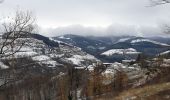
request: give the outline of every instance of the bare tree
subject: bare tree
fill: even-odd
[[[1,60],[6,57],[12,57],[12,60],[14,55],[14,54],[20,51],[23,46],[29,41],[30,37],[29,37],[32,32],[33,32],[34,28],[35,18],[33,18],[32,13],[28,11],[24,12],[25,11],[16,11],[15,16],[13,17],[8,17],[4,23],[2,23],[2,30],[3,30],[0,37],[0,60]],[[5,74],[4,78],[4,82],[0,87],[8,83],[8,81],[7,77],[9,78],[11,76],[9,72],[7,76]],[[13,72],[15,72],[13,64],[11,64],[11,68],[13,69]],[[13,74],[13,81],[11,82],[15,82],[15,80],[17,80]]]
[[[17,11],[14,18],[9,17],[8,16],[7,21],[6,21],[2,24],[3,30],[2,35],[1,33],[0,44],[0,58],[7,57],[13,55],[20,50],[23,46],[28,40],[26,39],[29,39],[29,35],[33,32],[34,28],[34,26],[35,18],[32,17],[32,13],[28,11],[25,12],[21,11]]]

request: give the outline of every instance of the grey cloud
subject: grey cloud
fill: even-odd
[[[11,11],[12,12],[16,10],[16,8],[26,9],[31,10],[34,12],[37,17],[37,21],[38,25],[42,28],[47,28],[45,29],[40,29],[44,33],[52,35],[59,34],[70,33],[86,35],[91,34],[106,35],[112,34],[116,35],[121,34],[132,34],[139,35],[148,34],[147,31],[149,31],[150,33],[154,33],[156,34],[161,32],[154,32],[154,31],[150,32],[153,28],[158,28],[156,27],[158,24],[159,20],[170,20],[170,15],[169,11],[170,7],[170,4],[162,5],[164,6],[146,7],[150,4],[149,0],[5,0],[5,2],[4,3],[0,5],[0,16],[9,15]],[[55,30],[54,27],[59,27]],[[69,26],[67,27],[62,27],[64,26]],[[152,29],[148,29],[148,27],[150,28]],[[156,30],[160,31],[160,29]]]
[[[111,25],[107,27],[103,28],[104,27],[87,27],[80,25],[72,25],[64,27],[53,28],[45,29],[41,28],[39,32],[44,35],[49,36],[58,36],[66,34],[71,34],[89,36],[91,35],[96,36],[115,36],[124,35],[141,36],[161,36],[165,34],[161,28],[162,27],[156,26],[155,27],[149,26],[142,26],[128,25],[114,24],[112,25]]]

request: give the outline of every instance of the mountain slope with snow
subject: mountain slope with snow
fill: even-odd
[[[27,39],[30,40],[21,48],[19,52],[16,53],[12,56],[10,56],[6,59],[13,59],[11,58],[15,57],[15,59],[25,58],[29,58],[36,63],[38,63],[40,66],[55,67],[67,64],[72,64],[70,65],[77,66],[86,67],[98,61],[95,57],[82,51],[81,50],[80,48],[67,44],[67,43],[55,41],[47,37],[42,36],[37,34],[33,34],[31,38]],[[5,65],[3,67],[3,68],[7,68],[8,67],[4,67]]]
[[[135,49],[131,48],[127,48],[129,49],[112,49],[102,53],[101,55],[111,56],[112,55],[116,54],[120,55],[127,54],[139,54],[141,52],[137,52]]]
[[[158,40],[159,39],[154,40],[154,38],[148,38],[132,36],[106,36],[102,37],[88,36],[81,36],[73,35],[69,34],[71,35],[65,35],[53,38],[55,40],[64,42],[80,48],[84,51],[88,53],[105,62],[111,62],[124,60],[124,58],[122,55],[122,54],[118,56],[118,54],[115,58],[115,55],[123,52],[122,50],[125,50],[126,52],[126,49],[131,48],[135,49],[137,53],[134,54],[136,54],[139,52],[146,55],[151,56],[155,56],[160,53],[169,50],[170,45],[160,39]],[[104,55],[100,55],[103,53],[108,51],[111,52],[114,54],[114,57],[111,53],[112,57],[106,58]],[[129,56],[128,58],[130,58]]]
[[[170,45],[169,45],[165,43],[158,42],[153,40],[145,39],[134,39],[136,40],[132,40],[131,43],[133,44],[143,42],[147,42],[151,43],[162,46],[170,46]]]

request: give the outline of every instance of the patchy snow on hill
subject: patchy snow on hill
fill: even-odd
[[[139,54],[141,52],[137,52],[135,49],[131,48],[127,48],[129,49],[112,49],[105,52],[100,55],[110,56],[116,54],[122,55],[125,54]]]
[[[160,53],[160,55],[165,55],[170,53],[170,50]]]
[[[159,45],[166,46],[170,46],[170,45],[163,43],[151,40],[147,39],[135,39],[137,40],[132,40],[131,43],[133,44],[141,42],[148,42],[153,43]]]
[[[85,67],[89,66],[98,61],[94,56],[90,55],[85,52],[82,51],[81,48],[68,44],[67,43],[56,40],[52,39],[54,38],[48,38],[54,42],[52,43],[59,43],[59,46],[57,47],[51,47],[47,44],[49,43],[44,43],[43,40],[32,37],[30,37],[26,43],[27,44],[24,44],[20,50],[15,53],[15,54],[5,58],[5,57],[3,58],[8,60],[14,57],[17,59],[22,58],[26,58],[28,57],[34,61],[36,62],[34,63],[39,63],[39,65],[49,67],[56,67],[62,65],[64,65],[68,63],[76,65],[79,67]],[[17,51],[20,46],[18,43],[17,46],[16,44],[14,49],[13,47],[14,51],[16,49]],[[6,54],[11,54],[11,53],[10,49]],[[19,41],[25,40],[24,39],[24,38],[19,39]],[[8,68],[6,67],[8,66],[4,67],[2,68]],[[59,37],[62,38],[66,38],[64,37]]]
[[[49,60],[51,58],[45,55],[39,55],[41,56],[36,56],[31,59],[38,61]]]
[[[122,38],[117,41],[118,42],[124,42],[130,39],[131,38]]]
[[[64,54],[52,54],[54,53],[48,55],[52,58],[60,58],[64,56]]]
[[[41,64],[45,64],[49,66],[47,67],[55,67],[57,64],[57,62],[53,60],[49,57],[45,55],[41,55],[33,57],[32,58],[33,60],[39,62]]]
[[[78,65],[82,65],[80,64],[84,61],[91,60],[96,60],[97,62],[97,59],[93,56],[88,54],[86,55],[74,55],[71,57],[66,59],[72,62],[73,64]]]
[[[83,56],[79,55],[73,55],[74,58],[79,59],[95,59],[95,57],[91,55],[88,54]]]
[[[64,42],[51,38],[49,38],[50,40],[58,43],[62,43]]]
[[[163,59],[163,63],[159,66],[164,67],[170,67],[170,59]]]
[[[69,39],[71,38],[67,38],[63,36],[58,37],[61,39]]]
[[[36,55],[37,55],[37,53],[32,51],[27,51],[25,52],[18,52],[14,54],[14,57],[17,58],[26,57],[30,57]]]
[[[82,61],[83,61],[85,60],[74,58],[67,58],[68,60],[72,62],[72,63],[76,65],[80,65]]]
[[[102,74],[107,76],[108,75],[114,75],[116,71],[117,70],[121,70],[123,68],[127,68],[127,66],[121,63],[115,62],[116,63],[111,63],[110,65]]]
[[[116,62],[111,64],[110,64],[105,71],[102,72],[102,75],[106,77],[104,81],[103,79],[103,83],[107,85],[108,84],[109,84],[114,81],[115,75],[116,74],[120,72],[122,72],[126,73],[129,79],[135,79],[140,77],[144,74],[143,73],[141,70],[139,65],[137,64],[129,65],[121,63]]]

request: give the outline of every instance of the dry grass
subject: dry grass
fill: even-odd
[[[163,83],[152,85],[145,86],[140,88],[135,88],[126,90],[122,92],[117,96],[116,97],[112,96],[111,97],[111,93],[109,96],[102,96],[102,98],[100,97],[97,99],[95,100],[170,100],[170,87],[170,82],[166,82],[168,83]],[[169,97],[169,98],[167,98],[165,97]]]
[[[127,90],[119,94],[119,96],[115,97],[115,99],[113,100],[139,100],[143,99],[146,100],[146,99],[148,100],[150,96],[152,96],[158,93],[163,91],[170,90],[170,82],[166,82],[168,83],[163,83],[159,84],[146,86],[141,88],[138,88]]]

